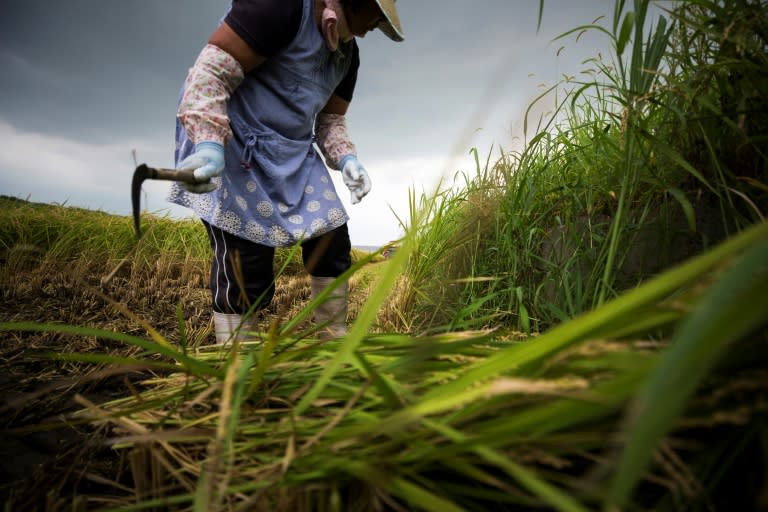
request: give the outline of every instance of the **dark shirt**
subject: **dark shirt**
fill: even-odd
[[[232,9],[225,18],[225,23],[256,52],[266,58],[270,58],[289,45],[297,35],[301,22],[304,0],[233,0]],[[334,93],[348,102],[352,100],[360,62],[358,45],[353,41],[353,51],[352,62],[349,70],[336,89]]]

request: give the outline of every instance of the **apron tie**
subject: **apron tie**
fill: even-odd
[[[244,169],[251,169],[251,162],[253,158],[255,151],[256,144],[258,139],[257,135],[253,134],[249,134],[246,139],[241,156],[240,166]]]

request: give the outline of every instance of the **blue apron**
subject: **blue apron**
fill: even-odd
[[[335,53],[329,51],[315,21],[314,0],[304,0],[302,19],[297,35],[289,45],[248,74],[228,102],[228,114],[234,137],[225,146],[225,168],[221,176],[212,180],[219,185],[215,191],[203,194],[190,193],[176,183],[172,185],[168,201],[193,209],[199,217],[227,232],[260,244],[275,247],[290,246],[299,241],[316,237],[343,225],[349,218],[338,196],[327,169],[314,146],[313,130],[316,116],[324,106],[349,69],[354,41],[341,45]],[[177,120],[176,133],[176,164],[193,152],[194,146]]]

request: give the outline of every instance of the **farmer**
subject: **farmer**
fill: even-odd
[[[177,118],[176,169],[192,169],[200,184],[172,186],[169,201],[193,209],[205,225],[213,252],[210,280],[216,341],[221,344],[250,329],[253,312],[269,305],[274,293],[273,259],[275,248],[301,244],[304,265],[311,278],[311,293],[313,298],[351,266],[348,216],[338,196],[326,166],[339,171],[355,205],[372,189],[369,176],[359,161],[346,127],[345,114],[353,95],[359,63],[358,47],[355,39],[378,27],[394,42],[404,38],[394,0],[233,0],[229,10],[189,71],[181,95]],[[347,286],[345,282],[333,291],[331,299],[315,310],[315,322],[326,326],[331,336],[346,334]],[[313,145],[316,141],[325,164]]]

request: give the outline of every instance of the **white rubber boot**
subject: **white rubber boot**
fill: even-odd
[[[317,325],[322,326],[320,333],[320,338],[337,338],[346,335],[347,331],[346,321],[347,311],[347,282],[344,282],[335,288],[328,298],[314,310],[314,320]],[[311,296],[313,300],[327,287],[336,280],[331,277],[316,277],[312,276],[310,281],[311,291]]]
[[[213,316],[216,341],[216,345],[224,345],[227,343],[231,343],[236,339],[240,342],[246,341],[253,326],[253,322],[249,320],[244,321],[242,316],[237,314],[225,314],[214,311]]]

